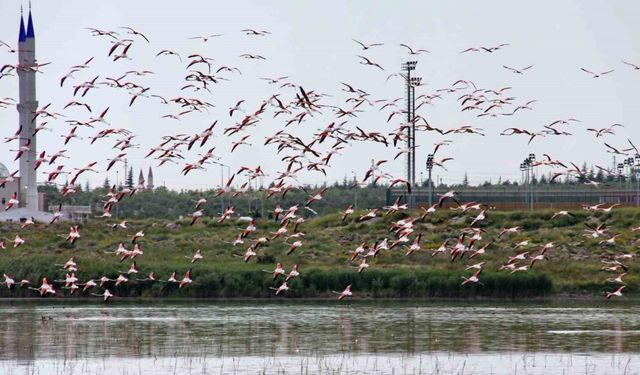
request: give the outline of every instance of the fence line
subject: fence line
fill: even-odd
[[[490,205],[500,209],[510,210],[515,209],[524,209],[529,207],[529,195],[533,200],[533,208],[537,209],[552,208],[577,208],[584,204],[594,205],[600,203],[634,206],[638,205],[638,192],[634,190],[612,189],[573,190],[563,189],[534,188],[532,195],[526,186],[521,188],[488,189],[476,188],[464,188],[456,189],[460,201],[465,202],[473,201]],[[429,190],[424,188],[412,189],[411,199],[415,200],[417,206],[427,206],[429,201]],[[387,204],[391,204],[395,199],[400,198],[405,203],[408,198],[407,190],[398,189],[388,189],[386,198]],[[447,191],[443,189],[434,189],[432,196],[432,202],[437,202],[439,198],[438,194],[442,194]]]

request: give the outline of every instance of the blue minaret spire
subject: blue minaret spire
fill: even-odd
[[[31,9],[31,3],[29,3],[29,11],[27,28],[26,33],[26,38],[35,38],[34,26],[32,18]]]
[[[21,16],[20,23],[19,38],[18,42],[21,43],[25,41],[26,39],[26,33],[24,23],[22,7],[21,8]]]

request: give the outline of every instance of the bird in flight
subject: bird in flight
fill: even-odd
[[[593,76],[593,78],[599,78],[602,76],[613,72],[616,69],[613,69],[606,71],[598,73],[593,72],[584,68],[579,68],[583,71]]]
[[[378,64],[363,56],[358,55],[359,59],[360,58],[364,60],[360,62],[360,64],[365,65],[369,65],[374,66],[384,71],[384,68]]]
[[[224,34],[209,34],[211,35],[201,36],[190,37],[187,39],[196,40],[201,40],[206,43],[208,40],[213,38],[222,36]]]
[[[405,47],[410,55],[418,55],[422,53],[431,53],[427,50],[423,49],[415,49],[415,50],[409,46],[405,44],[400,44],[400,46]]]
[[[244,32],[246,35],[257,36],[267,36],[265,35],[272,34],[268,31],[262,30],[248,29],[244,29],[240,31]]]
[[[533,67],[533,65],[528,66],[518,69],[506,66],[507,65],[503,65],[504,68],[513,72],[517,74],[523,74],[524,72],[525,71]]]
[[[368,44],[368,45],[361,42],[355,39],[351,39],[355,42],[360,45],[363,49],[363,50],[367,50],[373,47],[377,46],[381,46],[384,44],[380,43],[376,43]]]
[[[639,64],[635,64],[624,61],[622,61],[623,63],[632,67],[633,67],[634,70],[640,70],[640,66]]]
[[[139,36],[145,40],[148,42],[146,43],[150,43],[149,39],[143,34],[142,33],[137,31],[130,27],[121,27],[121,29],[124,29],[128,31],[128,34],[133,35]]]

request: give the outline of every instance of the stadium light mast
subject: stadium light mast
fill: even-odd
[[[525,186],[527,187],[525,190],[525,203],[528,203],[529,210],[532,211],[533,209],[533,173],[533,164],[536,158],[535,154],[531,153],[524,160],[520,165],[520,170],[525,172]]]
[[[432,171],[434,164],[434,154],[428,154],[427,160],[426,162],[426,166],[428,173],[428,197],[429,207],[431,207],[433,203],[432,204],[433,188],[432,175]]]
[[[635,167],[634,157],[630,157],[626,159],[625,158],[624,163],[627,168],[627,180],[625,184],[626,196],[627,205],[628,204],[630,204],[632,200],[631,198],[632,180],[632,176],[634,175],[634,171]]]
[[[531,153],[528,158],[529,160],[528,165],[530,172],[531,175],[529,184],[530,192],[530,211],[533,211],[534,191],[533,183],[534,173],[534,169],[533,162],[534,162],[536,158],[535,154]]]
[[[526,166],[526,159],[520,164],[520,168],[522,180],[522,185],[525,186],[526,186],[527,181],[526,174],[527,167]],[[528,205],[528,198],[525,189],[525,195],[524,193],[525,199],[525,205]]]
[[[621,182],[622,182],[623,174],[623,163],[617,163],[617,167],[618,181]]]
[[[416,60],[404,62],[401,67],[402,71],[405,72],[403,76],[405,78],[406,88],[406,107],[407,138],[406,171],[406,179],[412,187],[415,186],[415,124],[416,120],[415,111],[415,86],[420,84],[421,78],[417,77],[412,77],[411,73],[415,68],[418,62]],[[410,207],[415,207],[415,200],[410,195],[407,202]]]
[[[409,180],[412,186],[416,186],[416,169],[415,165],[416,157],[416,130],[415,130],[417,118],[416,119],[415,106],[416,106],[415,87],[420,85],[422,78],[420,77],[410,77],[411,95],[411,110],[412,112],[410,125],[411,133],[411,144],[410,148],[411,158],[411,179]]]
[[[627,158],[623,160],[623,165],[625,178],[624,185],[624,189],[625,203],[629,204],[629,190],[630,170],[630,158]],[[631,160],[633,160],[632,157]]]

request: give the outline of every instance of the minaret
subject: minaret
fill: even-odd
[[[149,167],[148,175],[147,180],[147,189],[149,190],[153,190],[154,188],[154,184],[153,175],[151,167]]]
[[[33,134],[36,126],[34,115],[38,107],[38,103],[36,99],[36,73],[34,67],[36,63],[34,26],[30,8],[25,32],[23,17],[21,13],[18,47],[18,57],[19,101],[17,108],[19,113],[20,133],[20,147],[30,140],[29,151],[24,153],[19,159],[20,179],[20,197],[21,205],[31,211],[39,211],[36,172],[34,168],[37,152],[36,138]]]
[[[25,147],[29,149],[23,153],[19,159],[19,186],[15,188],[18,190],[19,207],[15,207],[8,210],[0,210],[0,221],[20,221],[32,218],[38,221],[47,222],[53,218],[52,214],[41,210],[37,188],[37,175],[34,168],[37,152],[37,145],[34,130],[36,126],[34,115],[38,107],[38,103],[36,99],[36,77],[37,65],[35,53],[35,31],[30,6],[26,27],[21,9],[18,43],[18,63],[16,67],[19,85],[19,101],[17,105],[19,116],[19,147]]]
[[[145,181],[142,169],[140,169],[138,178],[138,182],[137,186],[143,188],[145,187]]]

